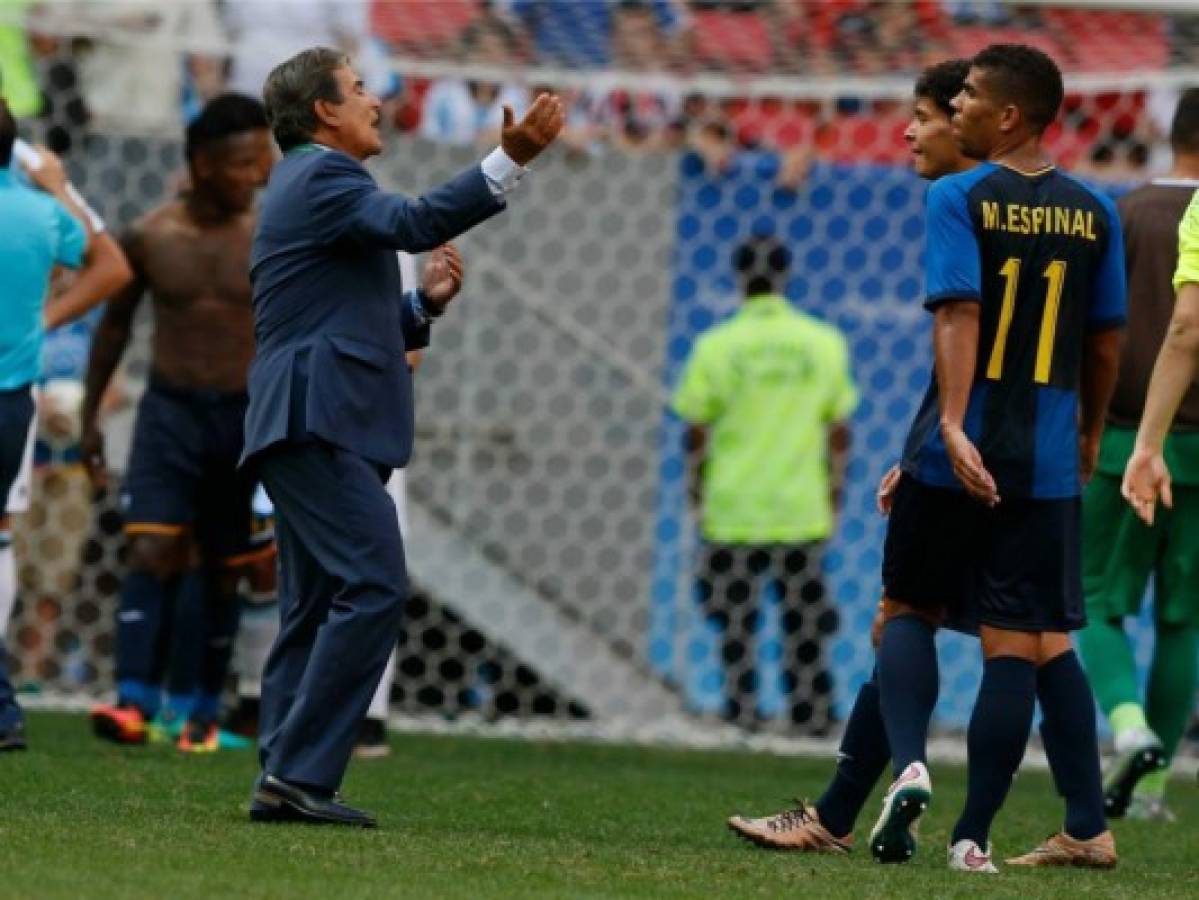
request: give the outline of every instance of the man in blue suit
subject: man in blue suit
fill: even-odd
[[[317,47],[298,54],[272,71],[263,89],[268,118],[284,157],[273,169],[263,200],[250,260],[257,353],[250,369],[243,463],[254,464],[276,507],[281,627],[263,676],[260,763],[251,809],[252,820],[326,822],[372,827],[375,817],[342,803],[338,790],[362,721],[399,631],[408,586],[401,535],[385,483],[391,471],[408,463],[413,435],[412,386],[405,353],[428,345],[430,325],[462,285],[462,260],[447,242],[502,210],[524,167],[555,139],[563,124],[563,106],[555,96],[541,95],[518,124],[507,109],[500,147],[472,168],[420,198],[410,199],[381,191],[361,162],[381,152],[379,100],[368,92],[343,53]],[[402,293],[396,251],[433,252],[420,289]]]

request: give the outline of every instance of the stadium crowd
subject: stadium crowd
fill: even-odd
[[[196,115],[203,101],[227,90],[256,94],[266,74],[263,62],[315,41],[347,50],[356,58],[397,129],[442,142],[483,146],[494,140],[503,104],[521,108],[539,88],[554,87],[570,104],[571,116],[564,142],[577,153],[598,153],[611,144],[632,151],[689,147],[717,170],[726,167],[737,150],[764,149],[784,154],[783,181],[798,182],[810,161],[903,163],[904,110],[898,102],[843,96],[833,101],[764,94],[738,95],[737,85],[750,76],[826,79],[904,77],[941,58],[970,55],[994,40],[1029,42],[1061,60],[1067,73],[1151,71],[1195,64],[1199,15],[1083,10],[1048,5],[950,0],[426,0],[217,0],[175,4],[133,0],[98,5],[66,0],[6,0],[0,6],[0,61],[18,117],[42,116],[53,148],[60,151],[92,130],[170,132]],[[1160,166],[1175,92],[1126,91],[1068,96],[1062,119],[1047,137],[1061,162],[1106,180],[1130,180]],[[724,78],[726,90],[691,94],[670,75]],[[609,69],[627,76],[615,82],[582,88],[569,75]],[[475,77],[431,73],[427,62],[465,66]]]

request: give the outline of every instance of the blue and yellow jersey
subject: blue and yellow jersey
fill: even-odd
[[[1001,497],[1063,498],[1079,495],[1078,390],[1085,335],[1123,325],[1126,313],[1126,285],[1121,227],[1113,202],[1052,167],[1030,175],[988,162],[971,171],[939,179],[930,189],[927,202],[927,307],[931,312],[944,302],[965,300],[980,303],[981,313],[977,368],[964,426],[996,481]],[[938,393],[934,376],[904,446],[904,470],[930,485],[958,488],[940,435]]]

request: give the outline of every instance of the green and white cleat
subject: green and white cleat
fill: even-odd
[[[930,777],[925,764],[913,761],[892,784],[884,797],[880,816],[870,835],[870,849],[873,857],[880,863],[902,863],[910,861],[916,851],[915,824],[931,802],[932,793]]]
[[[1117,735],[1115,743],[1117,755],[1104,780],[1104,802],[1106,815],[1110,818],[1120,818],[1125,815],[1131,803],[1136,785],[1145,776],[1166,767],[1166,758],[1160,740],[1154,732],[1145,728],[1134,728]]]
[[[1125,813],[1126,818],[1132,820],[1171,823],[1176,822],[1176,816],[1161,797],[1134,794]]]

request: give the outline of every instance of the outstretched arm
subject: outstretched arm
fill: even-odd
[[[85,382],[85,393],[81,417],[81,449],[84,464],[97,488],[105,487],[106,479],[103,440],[98,428],[98,415],[104,393],[129,342],[134,315],[144,293],[145,285],[140,269],[137,247],[137,233],[135,229],[127,235],[124,244],[126,254],[133,268],[134,276],[119,293],[111,298],[93,338],[88,360]]]
[[[1181,400],[1199,372],[1199,283],[1187,283],[1181,287],[1166,337],[1155,364],[1133,453],[1126,467],[1122,489],[1123,495],[1145,522],[1152,525],[1157,500],[1159,496],[1167,507],[1173,506],[1170,476],[1163,457],[1164,441]]]
[[[339,154],[329,154],[310,181],[309,209],[314,228],[328,243],[347,238],[371,245],[417,253],[431,250],[457,237],[504,208],[504,195],[515,187],[527,165],[551,144],[561,130],[564,116],[561,100],[543,93],[518,124],[508,108],[500,147],[479,164],[417,199],[381,191],[361,165]]]

